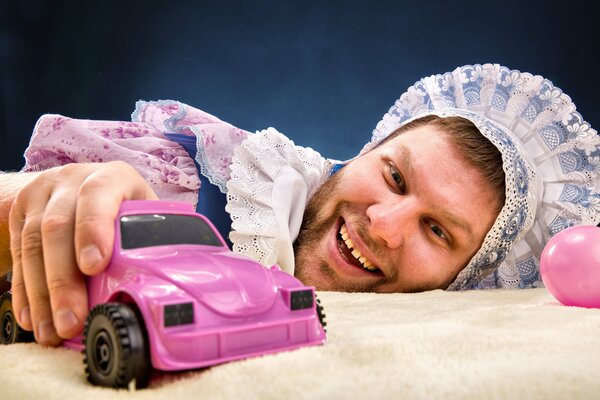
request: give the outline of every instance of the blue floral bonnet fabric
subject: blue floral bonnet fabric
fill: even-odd
[[[582,118],[569,97],[543,77],[506,68],[497,64],[464,66],[444,74],[429,76],[418,81],[401,96],[374,129],[371,142],[364,147],[361,153],[368,151],[401,126],[414,119],[433,114],[441,117],[460,116],[472,121],[484,136],[501,151],[506,181],[506,202],[478,252],[450,285],[447,290],[461,290],[477,288],[522,288],[542,286],[539,270],[539,257],[548,238],[568,227],[581,224],[597,225],[600,221],[600,137]]]

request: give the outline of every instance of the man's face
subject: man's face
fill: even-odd
[[[477,169],[465,162],[446,135],[433,126],[423,126],[406,132],[354,160],[325,182],[309,202],[300,234],[295,244],[296,260],[296,276],[306,284],[313,285],[319,290],[392,292],[410,292],[447,287],[478,250],[497,216],[498,200]]]

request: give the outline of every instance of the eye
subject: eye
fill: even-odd
[[[403,176],[402,175],[393,164],[390,163],[388,166],[389,170],[389,175],[394,187],[396,188],[399,194],[405,194],[407,190],[406,187],[406,183]]]
[[[430,229],[434,234],[435,235],[442,239],[447,241],[448,239],[443,229],[436,224],[430,221],[427,222],[430,228]]]

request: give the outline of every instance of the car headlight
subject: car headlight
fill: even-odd
[[[313,291],[309,289],[304,290],[290,291],[290,310],[298,310],[303,309],[312,308],[314,303],[314,298]]]
[[[193,303],[189,302],[190,303],[185,303],[165,305],[163,310],[163,315],[164,327],[169,327],[194,323],[194,310]]]

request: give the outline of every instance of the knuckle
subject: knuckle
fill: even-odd
[[[78,196],[93,196],[96,192],[104,190],[108,186],[115,182],[115,179],[123,179],[117,175],[105,174],[91,174],[82,182],[78,190]]]
[[[73,180],[77,181],[82,179],[93,171],[95,165],[83,163],[69,163],[48,171],[54,181],[58,183],[65,180]]]
[[[57,167],[55,168],[51,168],[41,172],[38,174],[21,189],[18,194],[16,200],[20,200],[26,202],[29,197],[33,194],[42,190],[45,190],[55,185],[60,178],[58,173],[63,167]]]
[[[48,293],[43,291],[31,291],[27,293],[29,304],[33,307],[31,308],[36,308],[41,310],[46,308],[50,309],[50,299]]]
[[[36,217],[32,217],[27,219],[24,225],[23,230],[21,234],[21,245],[20,247],[22,255],[24,253],[37,252],[37,251],[41,252],[42,246],[42,235],[40,229],[40,218]]]
[[[120,177],[121,180],[125,179],[130,180],[137,180],[140,176],[136,168],[126,162],[119,160],[117,160],[112,162],[109,166],[109,170],[106,170],[113,176]]]
[[[19,235],[14,235],[11,233],[10,247],[12,258],[13,256],[13,263],[16,261],[21,260],[22,255],[21,240],[21,236]]]
[[[74,163],[70,163],[62,166],[55,171],[62,175],[69,175],[79,173],[80,170],[81,172],[81,165]]]
[[[41,231],[43,236],[48,235],[58,234],[68,230],[73,226],[73,220],[70,216],[57,214],[53,214],[44,217],[41,223]]]
[[[14,300],[20,300],[22,295],[26,294],[25,284],[23,280],[14,280],[11,284],[11,290],[13,297]]]
[[[27,187],[23,187],[16,195],[11,206],[9,213],[9,220],[17,220],[22,218],[22,211],[25,207],[24,202],[25,204],[25,196],[26,198],[25,192],[27,189]]]
[[[90,172],[79,186],[77,195],[84,198],[93,197],[97,194],[108,190],[112,190],[118,192],[127,192],[127,189],[135,188],[150,187],[140,174],[137,169],[126,162],[118,160],[98,165],[91,174]]]
[[[31,187],[29,183],[19,190],[14,199],[11,206],[9,213],[9,223],[23,222],[24,216],[31,193]]]
[[[80,235],[84,233],[88,235],[91,233],[96,232],[100,226],[107,222],[100,216],[95,214],[86,214],[80,216],[75,223],[75,229],[76,235]]]
[[[65,277],[60,275],[52,274],[53,275],[48,277],[47,281],[49,292],[53,294],[56,293],[68,293],[74,289],[74,283]]]

